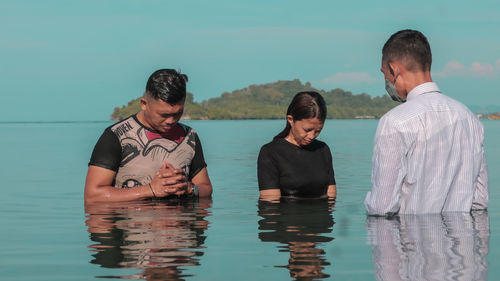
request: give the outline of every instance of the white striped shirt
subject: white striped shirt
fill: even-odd
[[[368,214],[381,215],[388,215],[396,213],[407,214],[416,214],[450,212],[467,212],[473,209],[485,209],[488,204],[489,195],[488,184],[488,173],[483,144],[484,130],[482,123],[470,110],[460,103],[440,93],[439,89],[435,83],[429,82],[416,87],[408,94],[406,103],[401,104],[384,115],[379,122],[375,138],[372,162],[372,191],[367,194],[365,204]]]

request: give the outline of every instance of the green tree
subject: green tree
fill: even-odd
[[[245,88],[222,93],[220,97],[212,98],[199,103],[194,101],[193,93],[187,93],[184,115],[185,118],[194,119],[280,119],[284,118],[288,104],[296,93],[303,91],[316,91],[322,93],[328,108],[328,118],[337,119],[352,119],[358,116],[372,116],[379,118],[397,104],[386,96],[372,98],[366,93],[356,95],[338,88],[328,91],[314,89],[308,81],[304,85],[297,79],[292,80],[285,80],[259,85],[251,85]],[[119,120],[136,113],[140,110],[140,98],[130,102],[125,106],[115,108],[112,115],[112,119]]]

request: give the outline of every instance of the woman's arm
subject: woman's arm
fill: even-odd
[[[265,190],[261,190],[260,193],[260,200],[272,202],[273,201],[277,201],[279,200],[281,196],[281,192],[280,189],[267,189]]]
[[[263,146],[259,153],[257,165],[258,179],[259,188],[260,192],[260,200],[270,201],[274,201],[279,200],[281,196],[281,192],[279,188],[279,170],[276,163],[273,159],[272,151],[267,146]]]
[[[327,191],[327,196],[330,197],[336,197],[337,193],[336,189],[336,185],[329,185]]]

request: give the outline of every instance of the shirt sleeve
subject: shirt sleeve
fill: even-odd
[[[279,171],[277,166],[272,156],[272,153],[267,146],[263,146],[259,153],[257,166],[259,190],[279,189]]]
[[[333,162],[332,155],[331,151],[328,146],[329,145],[325,145],[325,152],[327,157],[328,165],[329,165],[328,169],[329,185],[336,185],[335,174],[334,175]]]
[[[476,186],[473,198],[472,207],[473,211],[474,210],[486,209],[488,207],[489,197],[489,186],[488,169],[485,155],[484,150],[484,146],[482,149],[482,156],[480,168],[478,177],[476,181]]]
[[[404,135],[397,129],[395,125],[383,118],[379,123],[376,134],[372,160],[372,191],[368,192],[364,204],[369,215],[392,215],[398,213],[400,206],[400,196],[404,178],[406,176],[405,147]]]
[[[202,147],[201,142],[197,134],[196,133],[194,134],[195,140],[195,154],[192,160],[190,167],[189,180],[190,180],[204,168],[208,166],[207,165],[205,161]]]
[[[97,142],[92,153],[89,165],[97,166],[117,172],[121,162],[121,156],[122,148],[117,136],[112,132],[110,128],[107,128],[103,133]]]

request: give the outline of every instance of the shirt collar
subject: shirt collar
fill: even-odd
[[[410,91],[407,96],[407,100],[411,100],[411,99],[415,98],[420,95],[431,92],[440,92],[440,91],[436,83],[432,82],[427,82],[417,86]]]

